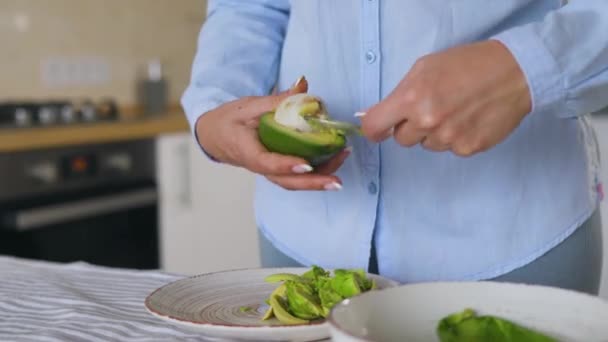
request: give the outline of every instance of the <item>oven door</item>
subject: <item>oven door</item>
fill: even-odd
[[[143,269],[154,269],[159,267],[158,217],[157,190],[153,182],[146,183],[94,188],[76,193],[54,194],[41,198],[32,198],[13,203],[0,204],[0,253],[25,258],[64,262],[83,261],[104,266]]]

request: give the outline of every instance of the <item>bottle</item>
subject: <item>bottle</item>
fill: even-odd
[[[150,116],[161,115],[167,113],[167,83],[163,75],[162,65],[159,59],[155,59],[148,62],[146,75],[144,79],[140,79],[138,86],[138,101],[143,110],[144,115]]]

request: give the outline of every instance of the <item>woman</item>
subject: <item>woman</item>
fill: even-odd
[[[575,1],[566,5],[556,0],[455,1],[349,0],[211,0],[194,62],[191,82],[181,99],[196,138],[209,158],[258,173],[255,203],[257,223],[262,233],[263,263],[265,267],[297,264],[365,268],[402,282],[489,279],[556,286],[597,294],[602,256],[597,147],[585,115],[608,104],[608,2],[601,0]],[[268,153],[258,141],[255,126],[260,115],[273,108],[288,95],[307,91],[324,99],[333,118],[361,123],[365,137],[349,139],[352,146],[314,170],[304,159]],[[270,95],[274,86],[280,93]]]

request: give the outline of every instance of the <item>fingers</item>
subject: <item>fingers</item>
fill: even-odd
[[[347,148],[322,165],[317,168],[314,173],[302,175],[276,176],[266,176],[270,181],[288,190],[317,190],[336,191],[342,189],[342,184],[339,178],[331,174],[335,173],[352,152],[351,148]]]
[[[424,130],[418,129],[411,123],[406,121],[400,123],[396,126],[393,134],[395,139],[401,146],[410,147],[415,145],[423,141],[428,134],[428,131]]]
[[[344,150],[325,163],[314,169],[305,159],[293,156],[284,155],[267,151],[261,146],[255,151],[242,151],[245,156],[251,156],[246,159],[243,166],[253,172],[269,176],[301,175],[314,172],[319,175],[330,175],[336,172],[352,152],[350,148]]]
[[[350,149],[345,149],[326,163],[318,167],[314,173],[295,175],[277,175],[267,174],[266,178],[272,182],[288,190],[321,190],[336,191],[342,189],[342,184],[340,179],[332,174],[342,165],[346,158],[350,155],[351,151]]]
[[[423,147],[428,150],[432,151],[441,152],[450,150],[451,146],[450,144],[442,143],[436,139],[432,136],[428,136],[423,139],[421,143],[422,147]]]
[[[460,135],[460,131],[465,128],[455,122],[447,122],[439,127],[429,135],[425,137],[421,144],[425,149],[433,151],[445,151],[450,150],[456,138]]]
[[[292,174],[265,174],[266,178],[275,184],[285,189],[294,191],[297,190],[315,190],[336,191],[342,189],[342,184],[340,179],[332,174],[336,172],[350,154],[352,150],[347,148],[319,167],[313,173],[312,168],[306,170],[305,174],[296,175]]]
[[[306,175],[288,176],[266,176],[270,181],[288,190],[326,190],[335,191],[343,189],[340,179],[334,176],[329,175],[311,174]]]
[[[255,173],[266,175],[282,175],[299,174],[311,172],[313,169],[305,159],[294,156],[284,155],[277,153],[269,152],[258,139],[257,131],[243,126],[237,126],[230,134],[230,138],[224,140],[224,149],[234,164],[245,168]]]
[[[352,147],[348,147],[342,151],[325,163],[321,165],[316,168],[315,173],[319,174],[328,175],[335,173],[340,167],[352,152]]]
[[[352,150],[349,148],[343,150],[327,162],[315,169],[311,166],[303,159],[296,157],[267,152],[260,143],[256,152],[248,151],[244,152],[255,156],[249,159],[244,166],[248,169],[259,174],[263,175],[272,182],[288,190],[341,190],[342,186],[340,179],[332,174],[336,172],[350,154]]]
[[[251,155],[245,154],[246,157],[243,166],[253,172],[264,175],[292,175],[309,173],[313,171],[313,167],[305,160],[299,157],[283,155],[276,153],[264,151],[260,151]]]
[[[426,149],[433,151],[439,151],[454,150],[455,146],[462,140],[473,134],[471,130],[475,125],[474,121],[472,121],[470,113],[465,112],[460,115],[455,115],[450,117],[441,125],[430,134],[426,138],[422,143],[422,146]]]
[[[429,91],[423,91],[412,86],[406,82],[402,82],[390,96],[373,107],[366,113],[359,113],[355,115],[362,117],[362,129],[367,138],[373,141],[380,142],[392,136],[401,146],[410,147],[420,144],[427,149],[435,151],[444,151],[450,149],[450,144],[456,133],[445,119],[449,113],[441,107],[442,103],[433,100],[433,96],[422,96]]]
[[[287,97],[299,93],[308,92],[308,82],[304,77],[300,77],[289,90],[283,92],[278,95],[246,98],[233,109],[239,112],[239,122],[247,129],[231,134],[234,138],[231,144],[231,159],[235,164],[243,167],[255,173],[266,176],[271,181],[287,189],[300,190],[341,190],[341,183],[339,179],[332,175],[343,163],[350,153],[351,149],[346,149],[315,170],[305,159],[294,156],[284,155],[267,151],[258,139],[255,128],[261,114],[273,110]]]
[[[394,126],[405,119],[403,108],[399,104],[396,97],[390,95],[387,99],[370,108],[367,112],[356,113],[355,115],[361,118],[361,127],[364,135],[371,141],[379,142],[385,140],[392,135]]]

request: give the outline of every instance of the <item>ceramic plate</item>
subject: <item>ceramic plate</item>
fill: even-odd
[[[150,313],[169,322],[198,332],[207,337],[241,340],[274,341],[280,340],[307,341],[321,340],[330,337],[327,322],[321,321],[305,325],[291,326],[282,324],[274,318],[267,321],[260,320],[267,307],[265,301],[278,284],[265,283],[264,278],[271,274],[285,272],[299,274],[306,272],[310,268],[267,268],[265,269],[249,269],[211,273],[179,280],[159,288],[148,296],[145,301],[145,306]],[[395,286],[396,282],[370,274],[376,281],[379,289]]]
[[[447,315],[470,308],[481,315],[486,314],[495,315],[515,322],[551,336],[563,342],[608,342],[608,302],[596,297],[576,292],[549,287],[491,282],[474,282],[452,283],[448,282],[407,285],[373,293],[367,293],[340,303],[332,310],[329,320],[332,339],[336,342],[385,341],[439,341],[436,332],[437,323]]]

